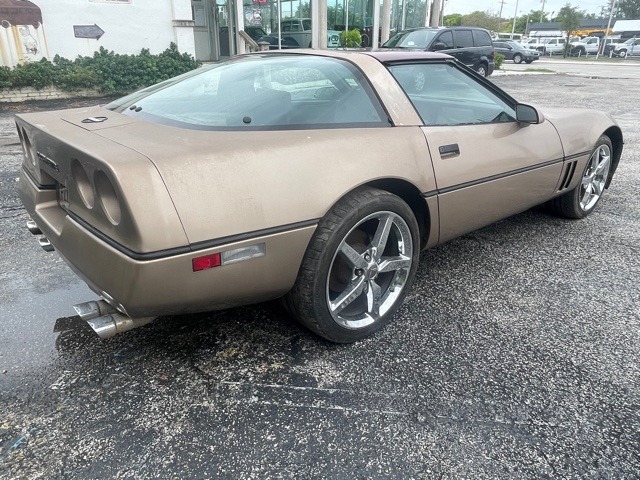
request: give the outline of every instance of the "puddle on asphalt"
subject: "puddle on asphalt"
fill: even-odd
[[[74,328],[77,332],[85,327],[80,322],[73,309],[74,304],[99,298],[85,284],[80,281],[72,285],[42,293],[31,291],[23,295],[19,300],[4,303],[0,312],[0,384],[7,383],[11,377],[22,376],[50,364],[54,358],[58,356],[60,349],[66,345],[65,340],[70,337],[64,334]]]

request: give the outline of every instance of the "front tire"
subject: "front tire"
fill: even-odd
[[[312,238],[304,258],[294,287],[285,298],[285,305],[300,322],[322,337],[337,343],[350,343],[362,339],[379,330],[387,324],[401,305],[413,282],[417,268],[420,245],[418,224],[412,210],[402,199],[388,192],[371,188],[359,188],[342,198],[322,220]]]
[[[611,167],[613,147],[609,137],[604,135],[599,138],[594,147],[582,175],[581,182],[574,189],[559,197],[551,200],[550,205],[554,212],[567,218],[580,219],[590,214],[602,197]]]

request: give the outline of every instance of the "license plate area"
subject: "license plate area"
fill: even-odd
[[[65,185],[61,183],[56,181],[56,195],[59,206],[67,211],[69,205],[68,190]]]

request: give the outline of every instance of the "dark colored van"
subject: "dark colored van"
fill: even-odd
[[[451,27],[441,28],[424,27],[400,31],[383,44],[380,48],[408,49],[413,50],[435,51],[450,54],[483,76],[488,76],[494,71],[494,47],[489,32],[485,29],[473,27]]]

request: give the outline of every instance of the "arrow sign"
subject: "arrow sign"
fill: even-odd
[[[76,38],[92,38],[98,40],[105,32],[96,24],[92,25],[73,25],[74,34]]]

